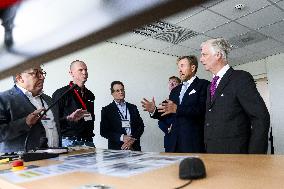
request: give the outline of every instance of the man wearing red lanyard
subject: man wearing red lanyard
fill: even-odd
[[[53,95],[53,99],[56,100],[66,91],[75,84],[79,86],[76,87],[61,99],[58,103],[59,114],[60,122],[62,137],[62,146],[66,147],[70,146],[74,146],[83,145],[94,147],[93,139],[94,133],[93,134],[95,116],[94,115],[94,103],[95,97],[93,93],[84,86],[86,82],[88,77],[88,72],[86,64],[82,61],[76,60],[71,63],[69,72],[73,80],[66,86],[59,89],[55,91]]]
[[[144,124],[142,119],[137,108],[137,106],[124,101],[125,96],[125,92],[123,83],[119,81],[113,81],[111,84],[111,93],[114,99],[114,101],[108,105],[102,108],[101,113],[100,133],[104,138],[108,139],[108,148],[116,150],[130,150],[141,151],[140,138],[144,131]]]

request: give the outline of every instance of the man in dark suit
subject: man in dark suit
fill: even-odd
[[[207,153],[222,153],[263,154],[267,152],[268,140],[268,133],[270,122],[270,116],[263,100],[257,90],[252,75],[247,72],[239,70],[235,70],[228,65],[227,56],[231,46],[222,38],[212,39],[201,44],[202,50],[200,60],[205,67],[206,70],[211,72],[214,76],[211,84],[208,90],[208,96],[206,106],[205,133],[204,132],[205,145]]]
[[[108,148],[116,150],[128,150],[141,151],[140,138],[144,131],[144,124],[142,119],[136,106],[124,101],[125,96],[125,92],[123,83],[119,81],[113,81],[111,84],[111,93],[114,99],[114,101],[108,105],[102,108],[101,112],[100,133],[102,137],[108,139]]]
[[[158,122],[158,126],[164,133],[164,146],[165,152],[170,152],[170,140],[171,132],[169,132],[172,126],[172,124],[175,119],[175,117],[173,116],[163,116],[165,117],[161,117]],[[150,102],[146,99],[145,98],[141,101],[143,108],[144,106],[144,111],[148,111],[150,113],[150,117],[152,112],[153,113],[156,107],[155,102],[153,97],[152,102]],[[169,78],[168,85],[169,91],[170,91],[181,83],[181,81],[178,77],[174,76],[172,76]],[[164,102],[166,102],[165,100]]]
[[[162,103],[153,113],[152,117],[160,119],[164,117],[168,117],[173,116],[174,120],[170,129],[171,134],[170,139],[170,145],[169,152],[192,153],[198,152],[196,153],[204,152],[203,134],[203,130],[205,111],[205,105],[206,99],[207,87],[209,83],[207,80],[200,79],[195,76],[198,66],[198,62],[196,56],[184,56],[179,58],[177,63],[181,80],[183,81],[183,84],[176,87],[171,91],[169,98],[166,102]],[[146,98],[142,104],[142,105],[147,111],[147,106],[155,102],[149,102]]]
[[[56,147],[60,146],[60,137],[58,120],[56,108],[53,108],[44,115],[40,121],[40,114],[52,103],[51,98],[42,92],[44,81],[46,74],[40,67],[36,67],[27,70],[14,76],[14,80],[15,84],[13,88],[0,94],[0,152],[13,152],[24,151],[24,147],[25,141],[28,135],[27,148],[28,150],[37,148],[38,147],[44,147],[47,145],[50,147]],[[47,144],[43,143],[47,140]]]

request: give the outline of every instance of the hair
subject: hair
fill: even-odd
[[[173,79],[177,81],[177,83],[179,83],[180,85],[181,81],[180,78],[179,78],[175,76],[171,76],[170,78],[169,76],[169,80]]]
[[[86,63],[80,60],[75,60],[71,62],[70,65],[70,71],[72,67],[75,63],[79,62],[84,64]]]
[[[18,83],[17,82],[16,76],[24,72],[24,71],[20,72],[19,72],[12,76],[14,84]],[[44,68],[44,64],[41,64],[40,66],[41,70],[43,66]],[[32,69],[34,69],[33,67]]]
[[[120,85],[122,85],[124,88],[124,84],[120,81],[113,81],[111,84],[111,88],[110,89],[112,94],[114,91],[113,86],[117,84]]]
[[[192,55],[188,56],[182,56],[177,59],[177,63],[178,62],[183,59],[187,59],[189,61],[190,65],[194,65],[195,67],[195,74],[197,72],[198,66],[198,61],[196,56]]]
[[[226,60],[227,60],[228,55],[232,48],[231,47],[231,46],[228,41],[227,41],[223,38],[217,38],[215,39],[211,39],[206,41],[201,44],[201,47],[206,44],[209,44],[212,48],[212,50],[216,53],[221,53],[223,59]]]

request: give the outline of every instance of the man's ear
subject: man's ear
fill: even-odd
[[[71,70],[69,70],[69,74],[72,78],[73,75]]]
[[[191,65],[192,72],[196,72],[196,66],[195,65]]]
[[[23,78],[22,80],[21,74],[16,74],[15,78],[16,80],[16,82],[20,82],[23,83]]]
[[[218,60],[223,58],[221,57],[223,56],[222,53],[218,52],[217,51],[216,56]]]

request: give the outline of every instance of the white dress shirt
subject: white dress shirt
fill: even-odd
[[[219,71],[216,76],[220,76],[219,77],[216,84],[216,89],[219,84],[222,78],[228,70],[230,67],[228,64],[226,65],[220,70]],[[215,77],[214,73],[213,75],[213,79]]]
[[[122,120],[128,120],[130,123],[130,113],[128,109],[127,108],[125,100],[124,102],[121,102],[119,103],[115,101],[116,104],[120,112],[119,114]],[[124,128],[126,132],[127,135],[131,135],[131,129],[130,127],[128,128]],[[123,141],[123,133],[120,138],[120,141]]]

